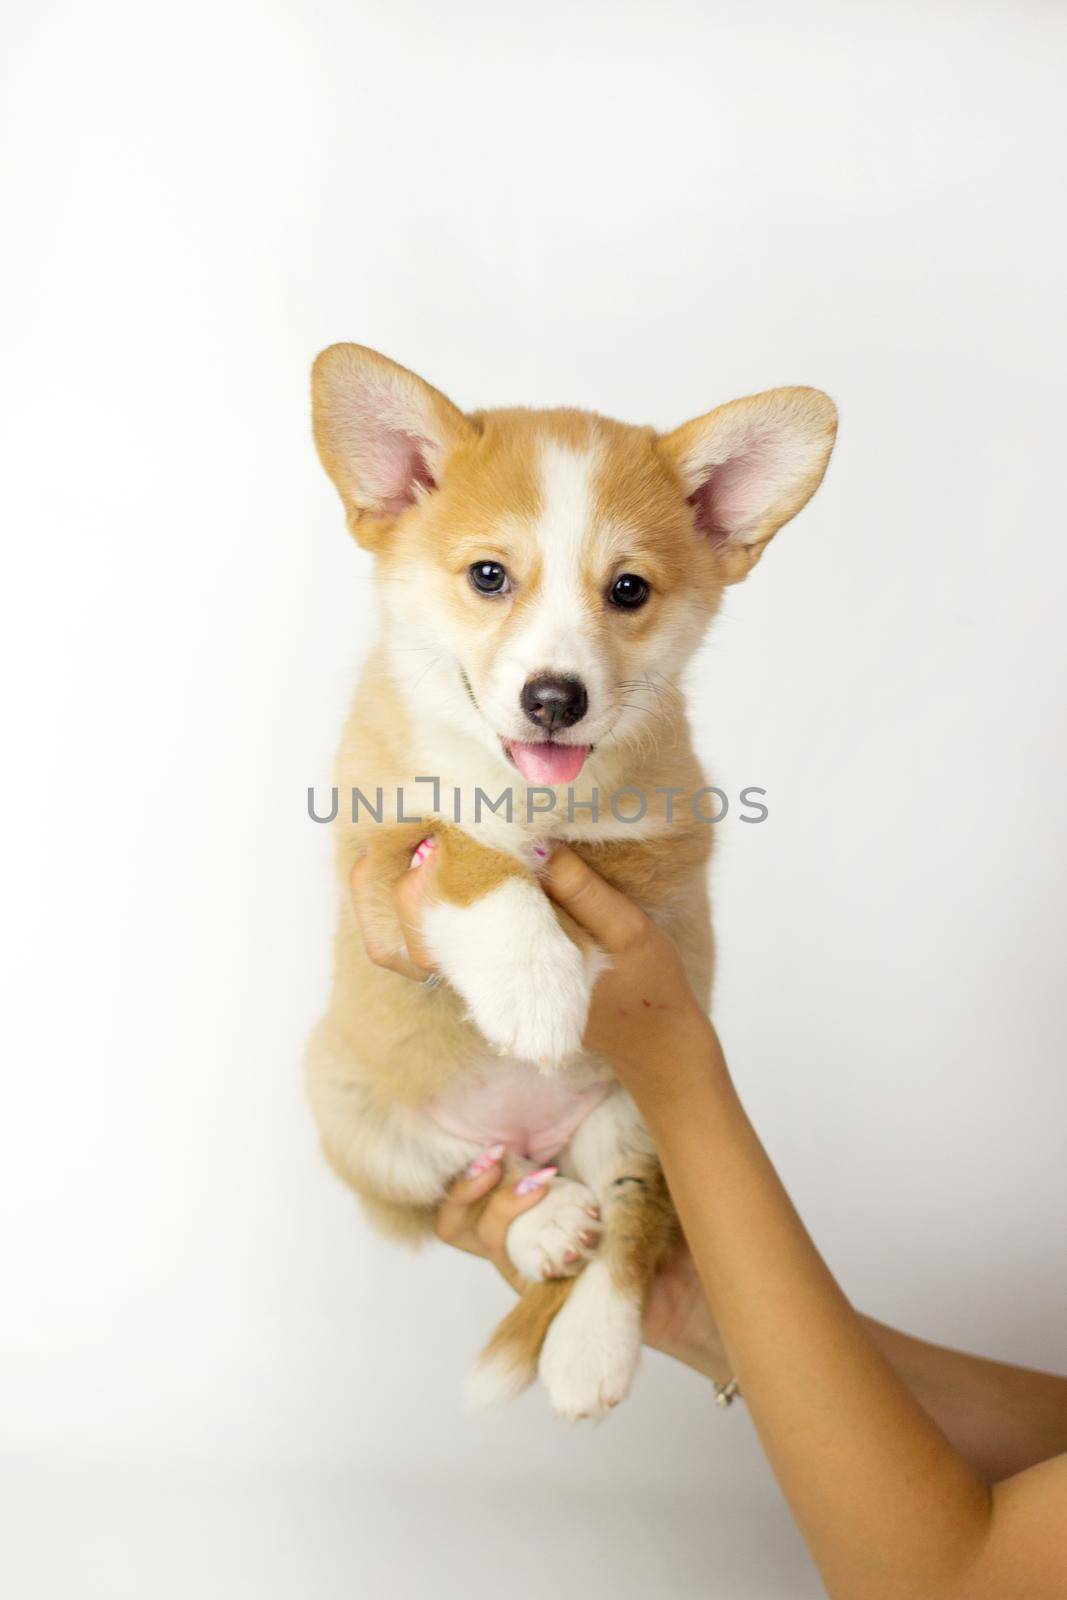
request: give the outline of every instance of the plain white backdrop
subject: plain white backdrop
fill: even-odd
[[[437,1248],[415,1257],[375,1239],[319,1157],[301,1092],[300,1051],[326,991],[333,901],[327,833],[306,818],[306,786],[329,783],[333,741],[374,622],[368,558],[353,545],[310,445],[306,370],[319,347],[343,337],[380,346],[467,405],[573,403],[666,427],[735,395],[786,382],[826,387],[843,417],[825,487],[728,605],[693,673],[694,722],[717,783],[768,789],[766,824],[722,823],[714,892],[721,961],[716,1013],[747,1105],[828,1260],[860,1307],[914,1331],[1024,1363],[1067,1365],[1067,1092],[1064,436],[1064,12],[1048,4],[778,3],[359,0],[63,4],[4,4],[3,336],[4,996],[2,1348],[6,1592],[23,1600],[282,1600],[421,1595],[798,1597],[820,1592],[740,1407],[720,1416],[701,1381],[650,1356],[630,1403],[599,1429],[567,1430],[535,1394],[489,1422],[462,1415],[460,1374],[509,1296],[485,1267]]]

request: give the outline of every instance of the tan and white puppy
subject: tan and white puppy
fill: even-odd
[[[649,1280],[676,1227],[646,1129],[604,1062],[581,1050],[589,1000],[602,958],[550,904],[537,879],[545,842],[563,839],[664,923],[679,945],[698,995],[710,995],[712,947],[705,881],[713,831],[677,682],[728,584],[746,576],[777,529],[800,510],[820,483],[835,437],[836,409],[820,391],[783,388],[722,406],[666,435],[574,410],[463,412],[420,378],[368,348],[339,343],[318,356],[313,373],[314,439],[358,541],[374,553],[382,633],[360,682],[340,747],[336,833],[341,899],[332,1000],[308,1048],[309,1090],[328,1158],[381,1228],[412,1239],[428,1231],[445,1188],[488,1143],[506,1145],[509,1177],[551,1161],[560,1169],[544,1200],[512,1224],[507,1249],[528,1287],[492,1339],[471,1379],[472,1400],[487,1404],[519,1392],[539,1370],[555,1410],[568,1417],[601,1415],[627,1393],[639,1356],[642,1306]],[[426,939],[448,983],[423,987],[370,962],[351,909],[347,884],[353,864],[369,851],[380,946],[401,946],[388,891],[428,833],[437,840],[434,901],[425,918]]]

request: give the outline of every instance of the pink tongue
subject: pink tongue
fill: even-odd
[[[587,757],[589,746],[542,743],[510,743],[509,750],[518,770],[526,782],[550,786],[569,783],[579,775]]]

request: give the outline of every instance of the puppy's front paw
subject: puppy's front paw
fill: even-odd
[[[546,897],[535,883],[511,878],[467,907],[443,903],[430,908],[423,922],[430,949],[451,984],[466,1000],[474,1023],[497,1050],[546,1067],[558,1065],[580,1050],[599,957],[586,955],[564,934]]]
[[[551,1326],[541,1353],[539,1372],[555,1411],[568,1420],[603,1417],[626,1397],[638,1364],[642,1345],[640,1305],[614,1285],[606,1261],[594,1260],[583,1274]]]
[[[497,960],[466,992],[472,1018],[489,1042],[501,1053],[549,1068],[561,1065],[581,1050],[591,998],[581,953],[556,926],[554,939],[529,950],[523,959]]]
[[[568,1180],[554,1180],[542,1201],[513,1220],[507,1233],[506,1246],[511,1261],[523,1277],[533,1282],[576,1275],[583,1268],[599,1242],[601,1229],[599,1209],[593,1192],[584,1185]]]

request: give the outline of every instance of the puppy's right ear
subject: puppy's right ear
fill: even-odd
[[[366,548],[378,548],[394,519],[434,489],[447,456],[463,439],[472,436],[475,427],[447,398],[411,372],[369,348],[341,342],[325,349],[316,359],[312,372],[313,435],[321,462],[342,498],[350,529]]]

